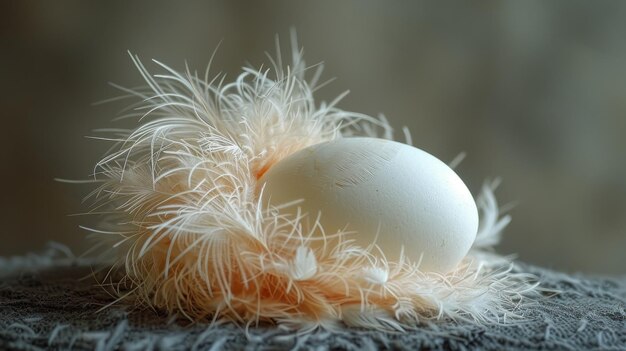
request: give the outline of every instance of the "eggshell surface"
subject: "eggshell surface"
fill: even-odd
[[[275,206],[298,200],[303,200],[296,205],[285,207],[279,211],[295,214],[299,207],[309,218],[308,222],[311,226],[319,212],[321,224],[326,234],[333,234],[339,231],[354,231],[347,237],[363,248],[375,242],[390,262],[398,260],[403,246],[405,257],[414,262],[419,262],[421,271],[447,272],[456,267],[468,252],[476,236],[478,225],[478,211],[472,195],[464,183],[452,169],[435,157],[417,148],[390,140],[360,137],[348,137],[311,146],[295,153],[273,165],[259,180],[259,185],[263,187],[263,202]]]

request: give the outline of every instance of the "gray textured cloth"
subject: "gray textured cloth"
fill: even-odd
[[[0,350],[74,349],[123,350],[200,350],[243,349],[252,350],[311,349],[315,350],[440,349],[462,350],[469,349],[501,350],[506,349],[626,350],[626,278],[593,278],[567,275],[529,266],[522,268],[542,277],[542,286],[563,291],[521,311],[528,317],[528,322],[520,325],[508,326],[495,325],[483,326],[461,322],[443,321],[406,333],[387,333],[348,329],[342,332],[320,331],[304,335],[298,335],[269,326],[252,328],[247,331],[229,324],[207,329],[207,324],[192,324],[162,315],[150,310],[131,311],[117,305],[98,311],[114,300],[90,277],[90,262],[75,258],[61,246],[55,246],[45,254],[0,259]]]

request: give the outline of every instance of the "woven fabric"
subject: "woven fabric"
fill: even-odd
[[[269,326],[241,328],[229,323],[211,327],[203,323],[190,324],[181,318],[169,317],[155,311],[131,309],[118,305],[108,306],[115,300],[91,276],[91,261],[75,258],[61,246],[54,246],[44,254],[0,259],[0,350],[70,349],[75,350],[267,350],[295,349],[306,350],[366,350],[389,349],[405,350],[428,349],[462,350],[473,349],[501,350],[506,349],[611,350],[626,350],[626,278],[605,278],[568,275],[526,265],[516,268],[540,276],[544,288],[561,291],[522,308],[520,312],[526,316],[526,322],[514,325],[479,325],[466,321],[439,321],[405,333],[388,333],[349,329],[331,332],[322,330],[306,334],[299,334]]]

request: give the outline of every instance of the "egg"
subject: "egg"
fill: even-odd
[[[420,262],[421,271],[445,273],[456,267],[467,253],[475,240],[478,226],[478,211],[474,200],[466,185],[454,171],[439,159],[420,149],[394,141],[363,137],[347,137],[307,147],[292,154],[271,166],[259,180],[264,204],[278,206],[300,200],[296,205],[281,207],[280,211],[294,216],[299,210],[313,220],[302,221],[307,225],[312,225],[319,213],[321,225],[327,235],[342,231],[352,232],[348,237],[361,247],[366,247],[375,242],[389,261],[399,260],[403,248],[405,257],[414,262]]]

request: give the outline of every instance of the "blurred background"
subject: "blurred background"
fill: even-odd
[[[279,33],[286,48],[290,27],[295,26],[308,63],[326,62],[326,78],[339,78],[319,93],[318,98],[327,101],[348,88],[352,91],[339,105],[344,109],[375,115],[383,112],[399,132],[403,125],[410,128],[415,145],[448,162],[463,150],[469,155],[457,170],[475,194],[486,177],[500,176],[504,180],[497,193],[501,203],[516,202],[511,223],[498,250],[502,253],[517,253],[521,260],[562,271],[610,274],[626,274],[626,2],[532,1],[429,2],[413,1],[230,1],[216,2],[100,1],[2,1],[0,7],[0,162],[1,166],[0,255],[12,255],[41,250],[50,239],[82,252],[85,234],[77,225],[91,223],[89,218],[67,216],[85,210],[80,201],[90,187],[57,183],[54,178],[84,179],[107,148],[107,143],[84,138],[97,128],[108,127],[122,105],[91,106],[94,102],[119,95],[107,82],[133,86],[143,83],[126,51],[136,53],[148,63],[152,57],[181,70],[186,59],[190,66],[203,71],[218,42],[223,41],[212,66],[235,77],[242,65],[265,63],[264,51],[274,51],[274,36]]]

